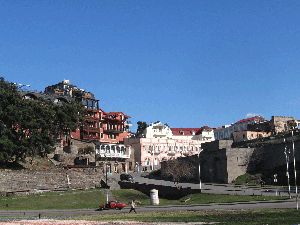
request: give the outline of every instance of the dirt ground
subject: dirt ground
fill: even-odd
[[[148,222],[150,223],[144,222],[135,222],[115,221],[114,222],[108,221],[94,221],[74,220],[55,220],[42,219],[38,220],[26,220],[18,221],[4,222],[0,222],[0,225],[132,225],[163,225],[182,224],[186,224],[184,225],[191,224],[209,224],[207,223],[198,222],[188,223],[176,223],[171,223],[166,222],[160,223],[158,222],[154,223]]]

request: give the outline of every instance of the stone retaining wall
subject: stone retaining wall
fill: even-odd
[[[197,193],[201,193],[201,189],[193,189],[189,187],[180,187],[168,186],[152,184],[133,182],[123,181],[119,181],[119,186],[120,184],[121,189],[134,189],[142,192],[145,194],[150,195],[150,190],[154,189],[158,190],[158,193],[159,197],[167,199],[179,199],[188,195]]]
[[[24,195],[30,193],[34,193],[46,191],[55,191],[83,189],[90,189],[100,187],[101,183],[101,180],[104,180],[103,170],[98,167],[92,168],[74,168],[66,170],[65,169],[49,170],[42,171],[22,170],[15,171],[13,170],[0,170],[0,193],[2,196],[11,194],[16,195]]]

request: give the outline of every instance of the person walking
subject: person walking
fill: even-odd
[[[130,214],[133,210],[134,212],[135,213],[136,213],[135,206],[136,208],[136,204],[134,199],[132,200],[128,203],[131,207],[131,208],[129,212]]]

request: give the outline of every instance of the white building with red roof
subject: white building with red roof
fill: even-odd
[[[215,140],[232,140],[233,138],[233,133],[239,131],[245,131],[247,130],[247,126],[248,124],[252,124],[261,123],[266,121],[266,119],[260,116],[257,116],[253,117],[240,120],[235,123],[230,125],[226,125],[221,128],[217,129],[214,130],[214,136]]]
[[[197,128],[171,128],[173,136],[171,137],[174,139],[183,139],[192,140],[213,141],[214,139],[214,129],[207,126],[203,126],[205,127]]]
[[[124,145],[131,145],[134,151],[135,160],[138,166],[148,170],[151,169],[155,169],[159,168],[162,161],[165,161],[175,159],[179,157],[184,157],[193,155],[198,154],[201,150],[201,144],[207,142],[214,140],[213,129],[208,127],[196,128],[171,128],[167,125],[160,122],[156,122],[147,127],[143,132],[142,137],[137,137],[124,139]]]

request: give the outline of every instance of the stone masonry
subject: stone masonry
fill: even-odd
[[[293,137],[290,135],[283,137],[271,138],[264,140],[253,140],[246,143],[241,143],[241,146],[233,146],[233,140],[218,140],[213,142],[201,144],[203,149],[200,155],[201,175],[201,181],[205,183],[232,183],[237,177],[246,173],[255,174],[261,174],[263,180],[267,183],[272,184],[274,174],[278,174],[278,184],[286,185],[286,160],[285,149],[289,152],[288,156],[290,164],[289,168],[290,180],[294,183],[293,164],[293,141],[294,139],[294,144],[297,172],[300,168],[299,162],[300,160],[300,133]],[[189,161],[194,166],[199,164],[199,159],[197,155],[187,157],[184,159]],[[169,173],[163,170],[170,167],[163,165],[169,162],[165,162],[162,165],[162,176]],[[197,168],[194,178],[191,180],[199,180],[199,170]],[[182,177],[180,178],[184,179],[187,177]]]
[[[48,170],[43,171],[23,170],[19,170],[15,171],[11,170],[0,170],[0,191],[1,195],[6,195],[10,193],[17,195],[22,195],[30,193],[36,193],[46,191],[76,190],[83,189],[90,189],[100,187],[101,180],[105,180],[105,176],[101,168],[93,167],[95,168],[77,168],[65,170],[66,169]]]

